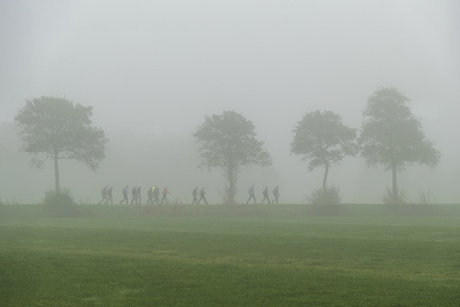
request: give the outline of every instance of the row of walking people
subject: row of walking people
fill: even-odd
[[[279,196],[280,198],[279,186],[277,186],[273,189],[273,193],[274,199],[271,203],[269,197],[268,187],[265,187],[265,188],[262,193],[263,197],[261,204],[263,204],[266,199],[268,203],[268,204],[273,203],[274,203],[278,204]],[[249,189],[248,191],[249,197],[246,204],[248,204],[251,199],[253,199],[254,203],[257,203],[255,195],[254,185],[252,185]]]
[[[165,200],[168,204],[167,195],[170,194],[167,187],[164,188],[162,192],[162,196],[161,203],[159,199],[160,190],[156,185],[147,191],[147,204],[160,203],[162,204]],[[105,204],[109,204],[107,203],[113,204],[113,194],[112,196],[113,187],[106,186],[101,190],[102,198],[98,204],[104,203]],[[141,191],[141,186],[136,186],[131,189],[132,200],[131,198],[131,204],[142,204]],[[122,190],[123,199],[118,203],[120,204],[124,203],[129,204],[128,193],[129,195],[129,187],[127,184]]]
[[[160,190],[156,185],[147,190],[147,200],[146,204],[163,204],[163,202],[169,203],[167,197],[170,193],[167,187],[163,188],[161,201],[159,200]],[[205,196],[206,193],[204,187],[198,192],[198,186],[196,186],[192,192],[193,199],[192,204],[199,204],[203,200],[207,205],[208,203]],[[105,203],[103,204],[113,204],[112,187],[105,186],[101,191],[102,197],[101,201],[97,204]],[[279,186],[276,186],[273,190],[274,201],[270,203],[268,188],[267,186],[262,192],[263,196],[262,205],[266,199],[268,204],[274,203],[278,204],[278,200],[280,196],[279,190]],[[136,186],[131,189],[132,201],[131,199],[131,204],[142,204],[141,193],[141,186]],[[127,184],[122,190],[123,199],[118,204],[122,204],[124,201],[127,205],[129,203],[128,194],[129,194],[128,190],[129,186]],[[248,191],[249,197],[246,204],[248,204],[251,199],[253,199],[254,203],[257,203],[255,194],[254,185],[252,185]]]
[[[159,199],[160,193],[160,189],[156,185],[147,190],[147,200],[146,204],[163,204],[163,202],[169,203],[167,197],[168,194],[170,194],[167,187],[163,187],[161,202]],[[101,190],[102,198],[98,204],[104,203],[105,204],[113,204],[113,194],[112,196],[113,187],[106,186]],[[206,193],[203,187],[198,193],[198,187],[195,187],[192,193],[193,197],[193,204],[197,203],[198,204],[203,200],[208,205],[205,195]],[[131,204],[142,204],[141,191],[141,186],[136,186],[131,189],[132,200],[131,198]],[[129,194],[128,190],[129,186],[127,184],[122,190],[123,199],[118,203],[120,204],[124,203],[129,204],[128,194]],[[200,200],[197,199],[198,194],[200,195]]]

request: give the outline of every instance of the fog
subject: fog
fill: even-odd
[[[54,186],[53,164],[48,162],[43,170],[29,169],[27,153],[18,152],[20,145],[13,119],[27,99],[50,95],[64,96],[83,105],[93,106],[93,125],[104,129],[109,139],[105,159],[95,174],[76,161],[60,161],[61,186],[70,188],[78,202],[99,202],[101,188],[106,185],[114,186],[114,202],[120,201],[123,186],[142,186],[143,199],[147,188],[156,185],[169,188],[172,199],[190,203],[192,189],[197,185],[206,188],[209,203],[221,203],[225,180],[220,169],[209,171],[197,168],[200,160],[192,135],[207,115],[219,114],[224,110],[236,110],[254,123],[258,136],[272,156],[273,166],[243,168],[238,179],[237,201],[246,203],[248,187],[254,183],[257,196],[261,198],[264,187],[280,186],[281,202],[303,203],[312,190],[321,186],[323,169],[307,172],[308,163],[289,153],[294,126],[308,111],[330,110],[341,115],[345,124],[360,129],[362,120],[361,113],[370,94],[380,86],[395,86],[411,99],[410,107],[420,122],[425,133],[442,155],[437,169],[414,165],[398,175],[398,184],[404,188],[410,200],[417,201],[418,192],[430,193],[437,203],[455,203],[460,200],[459,127],[457,116],[460,103],[460,2],[454,1],[113,1],[11,1],[0,1],[0,200],[39,202],[45,189]],[[391,185],[391,174],[381,167],[367,168],[360,157],[349,158],[331,168],[328,182],[339,186],[345,203],[380,203],[386,187]]]

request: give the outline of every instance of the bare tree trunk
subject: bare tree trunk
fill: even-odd
[[[233,168],[230,166],[228,170],[228,174],[229,186],[228,193],[229,201],[232,203],[234,203],[235,187],[235,176]]]
[[[393,196],[393,200],[395,203],[399,203],[399,194],[397,184],[397,169],[396,165],[393,165],[392,168],[392,186]]]
[[[59,170],[58,159],[56,155],[54,158],[55,180],[55,189],[56,193],[60,193],[61,191],[60,192],[59,175]]]
[[[327,178],[329,169],[329,165],[327,163],[325,166],[325,171],[323,179],[323,189],[325,193],[327,190]]]

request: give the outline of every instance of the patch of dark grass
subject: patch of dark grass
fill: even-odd
[[[348,212],[347,208],[343,205],[326,205],[322,204],[324,205],[308,205],[308,211],[309,215],[314,216],[344,216],[348,214]]]
[[[61,254],[50,251],[37,252],[20,252],[1,254],[0,260],[6,267],[2,272],[1,281],[3,286],[0,291],[0,304],[7,306],[111,306],[115,305],[128,306],[302,306],[310,305],[329,306],[353,305],[358,306],[456,306],[459,298],[457,280],[435,280],[413,279],[391,275],[382,275],[369,272],[349,272],[305,267],[301,268],[258,265],[250,266],[208,262],[194,263],[167,258],[163,259],[122,255]]]
[[[162,217],[98,219],[61,219],[19,220],[14,224],[0,226],[0,285],[0,306],[266,306],[457,306],[460,296],[459,227],[451,221],[447,224],[443,219],[428,220],[401,219],[399,224],[391,224],[389,219],[376,224],[348,218],[312,218],[305,221],[297,219],[217,218],[212,216],[207,218],[173,217]]]
[[[430,204],[409,204],[406,203],[402,204],[390,204],[382,206],[388,211],[395,215],[402,216],[419,216],[421,217],[426,216],[438,216],[442,214],[438,206]]]
[[[179,204],[175,204],[173,205],[160,205],[144,206],[141,208],[142,212],[142,216],[165,216],[188,217],[212,217],[210,216],[219,217],[261,217],[270,215],[267,205],[254,204],[248,205],[241,205],[237,204],[231,205],[201,205]]]

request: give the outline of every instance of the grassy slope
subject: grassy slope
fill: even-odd
[[[457,306],[460,299],[460,226],[458,218],[442,217],[296,217],[258,216],[247,217],[185,216],[151,216],[141,217],[126,213],[123,218],[119,208],[111,208],[110,217],[58,219],[30,218],[0,219],[0,306],[172,306],[210,305],[223,306],[296,306],[314,305],[319,306]],[[105,207],[97,207],[98,212],[103,212]]]

